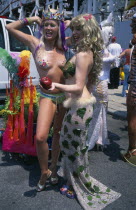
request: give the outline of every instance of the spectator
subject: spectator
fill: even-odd
[[[129,44],[129,49],[124,50],[120,55],[119,57],[122,58],[124,57],[125,59],[125,65],[124,63],[123,68],[125,76],[123,86],[122,92],[122,96],[125,97],[126,95],[126,90],[128,90],[128,80],[130,68],[130,59],[132,44]]]
[[[114,88],[118,88],[119,84],[119,73],[120,75],[119,64],[120,66],[119,60],[117,57],[116,59],[112,67],[113,67],[110,71],[110,83],[109,88],[114,89]],[[111,44],[109,44],[108,49],[109,52],[114,56],[118,57],[122,51],[121,45],[117,43],[116,42],[116,38],[114,35],[111,39]]]

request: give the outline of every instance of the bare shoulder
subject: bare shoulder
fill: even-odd
[[[77,61],[79,60],[83,60],[85,63],[85,61],[89,63],[91,63],[93,59],[93,52],[91,51],[87,51],[85,52],[81,52],[77,53],[77,57],[76,55]]]

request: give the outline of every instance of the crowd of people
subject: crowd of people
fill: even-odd
[[[6,29],[20,41],[29,47],[33,55],[40,78],[50,78],[51,84],[49,88],[44,87],[40,84],[40,92],[39,111],[37,120],[36,139],[36,143],[37,155],[41,171],[41,176],[36,189],[38,193],[46,188],[46,181],[50,178],[51,185],[58,184],[58,175],[62,177],[66,180],[66,184],[60,188],[60,192],[70,198],[77,198],[82,207],[87,210],[92,208],[101,209],[121,196],[120,194],[112,190],[93,178],[90,174],[88,158],[88,150],[90,150],[96,145],[104,147],[108,144],[107,127],[108,88],[109,82],[111,88],[118,88],[119,82],[119,59],[126,55],[126,60],[124,66],[125,78],[122,95],[125,96],[125,92],[128,88],[128,73],[130,85],[127,101],[129,145],[128,152],[122,155],[127,161],[136,164],[136,130],[135,115],[136,88],[135,84],[136,78],[135,74],[136,28],[136,16],[133,17],[131,26],[134,36],[132,43],[134,46],[133,52],[129,49],[122,52],[121,46],[116,43],[116,38],[113,34],[113,25],[111,25],[111,21],[107,22],[101,22],[101,28],[92,14],[82,14],[75,17],[70,21],[65,21],[63,15],[57,11],[50,9],[42,13],[42,18],[35,16],[16,21],[6,25]],[[33,24],[34,22],[38,24],[40,28],[40,38],[35,37],[24,33],[18,29],[26,25]],[[47,140],[50,128],[53,123],[52,156],[52,163],[48,169],[48,158],[49,152]],[[72,32],[72,36],[65,39],[65,28],[70,27]],[[60,152],[61,151],[62,156],[59,171],[57,171],[57,164]],[[130,61],[131,51],[132,57]]]

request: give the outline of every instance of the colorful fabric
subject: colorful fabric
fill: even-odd
[[[40,96],[44,98],[47,98],[51,100],[57,104],[58,104],[62,103],[65,99],[65,94],[64,93],[52,94],[47,94],[41,91],[40,92]]]
[[[10,55],[5,49],[0,48],[0,61],[5,68],[7,69],[11,80],[13,80],[14,85],[17,87],[21,87],[25,85],[25,81],[27,77],[30,73],[30,58],[31,52],[26,50],[22,51],[21,52],[19,56],[16,54],[15,53]],[[20,59],[17,58],[20,57]]]
[[[80,104],[71,106],[66,113],[64,118],[60,135],[60,144],[62,155],[61,166],[58,174],[68,180],[68,183],[71,183],[74,190],[77,196],[78,201],[85,210],[94,209],[103,209],[107,205],[115,200],[120,197],[120,194],[113,191],[108,188],[101,183],[90,176],[90,172],[88,158],[88,146],[87,148],[86,143],[88,132],[88,128],[92,118],[93,111],[93,107],[92,103],[88,103],[84,104]]]
[[[3,114],[7,115],[7,118],[5,131],[3,135],[2,150],[5,151],[9,152],[22,153],[30,155],[35,156],[37,155],[36,150],[35,139],[34,134],[35,136],[34,117],[38,117],[36,115],[38,107],[38,99],[36,95],[36,89],[32,84],[31,79],[30,81],[30,85],[28,82],[28,86],[21,89],[21,91],[15,87],[13,85],[12,81],[10,81],[10,86],[9,101],[6,106],[5,104],[5,109],[3,110]],[[25,96],[27,96],[27,101],[25,100]]]

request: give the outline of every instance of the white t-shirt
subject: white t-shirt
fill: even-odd
[[[114,56],[116,56],[115,63],[115,67],[118,67],[120,64],[120,59],[118,57],[122,51],[121,45],[117,43],[113,43],[109,44],[109,46],[107,48],[110,53]]]

